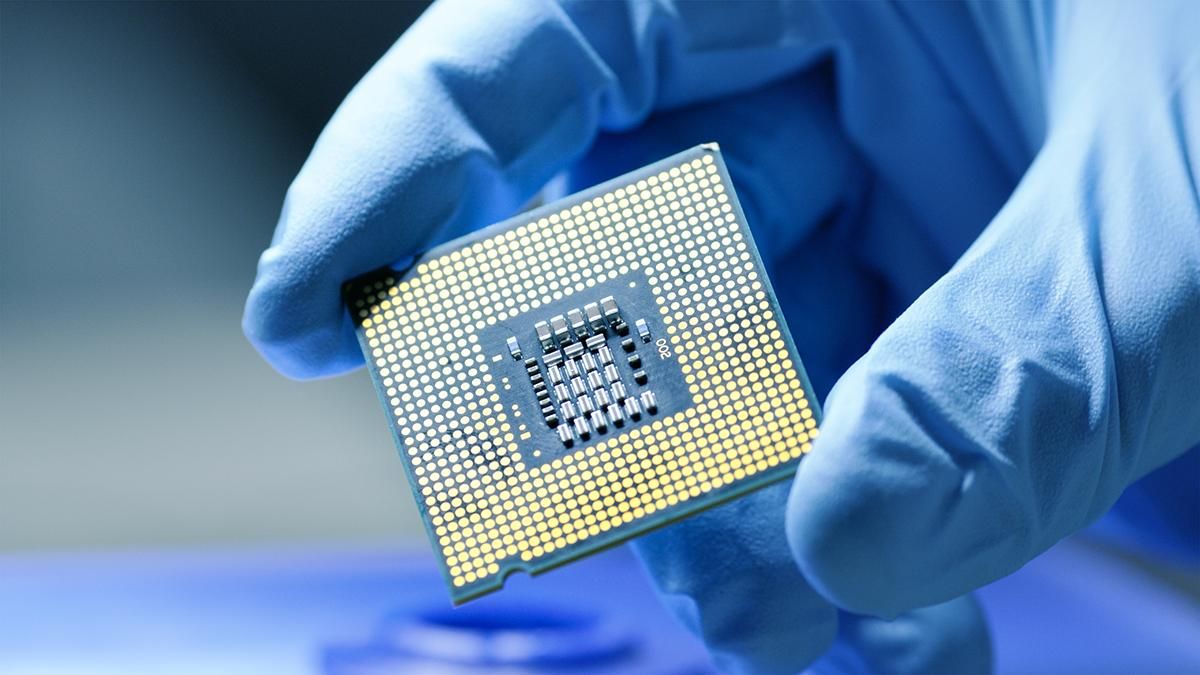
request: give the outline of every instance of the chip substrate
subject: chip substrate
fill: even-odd
[[[419,508],[455,604],[498,589],[510,572],[540,573],[789,476],[818,433],[820,414],[716,144],[706,144],[427,251],[405,273],[383,270],[346,284],[346,297],[372,378],[383,402]]]

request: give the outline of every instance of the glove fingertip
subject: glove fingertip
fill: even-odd
[[[789,496],[785,530],[790,548],[805,576],[820,593],[840,607],[858,613],[892,617],[914,606],[913,597],[927,589],[924,580],[931,571],[914,568],[913,562],[924,558],[913,549],[938,546],[937,541],[924,541],[920,529],[924,505],[945,477],[930,469],[927,448],[905,445],[886,433],[876,433],[878,426],[888,426],[887,415],[879,412],[892,406],[886,386],[856,380],[853,369],[835,389],[837,417],[827,417],[819,439],[800,465]]]
[[[363,363],[363,356],[355,338],[350,320],[336,292],[331,299],[316,293],[302,295],[303,300],[297,298],[269,274],[260,274],[247,300],[242,321],[243,334],[268,363],[280,373],[294,380],[307,380],[338,375],[360,367]]]
[[[787,512],[787,540],[799,567],[816,590],[835,604],[850,611],[893,617],[900,609],[891,607],[886,598],[891,594],[879,581],[882,573],[870,532],[877,528],[870,504],[880,500],[865,491],[873,490],[870,483],[842,476],[802,479],[797,476]],[[846,490],[858,491],[850,498],[845,498]],[[812,452],[819,451],[820,444]]]
[[[858,613],[892,618],[914,608],[945,602],[1015,569],[1028,554],[1031,525],[1019,492],[1014,494],[1006,468],[984,452],[948,450],[945,443],[930,432],[932,422],[915,412],[921,404],[911,383],[887,366],[859,363],[845,375],[830,397],[829,410],[819,439],[800,465],[789,496],[785,532],[796,561],[814,588],[837,606]]]

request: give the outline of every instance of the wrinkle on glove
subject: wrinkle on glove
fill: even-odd
[[[1005,575],[1107,511],[1129,484],[1200,442],[1200,349],[1200,213],[1194,161],[1200,151],[1200,59],[1190,34],[1174,28],[1183,17],[1122,4],[1092,4],[1084,11],[1065,7],[1056,18],[1056,73],[1050,84],[1051,113],[1047,143],[1009,202],[965,255],[882,334],[866,355],[840,380],[829,399],[821,437],[798,470],[788,514],[789,541],[805,575],[822,593],[847,609],[886,616],[950,599]],[[1200,24],[1200,5],[1178,6],[1190,26]]]

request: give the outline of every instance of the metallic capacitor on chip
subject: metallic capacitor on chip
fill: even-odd
[[[534,325],[539,342],[545,351],[549,351],[555,347],[549,324],[545,321],[539,321]]]
[[[616,383],[620,381],[620,377],[619,372],[615,365],[610,364],[604,367],[604,374],[609,383]]]
[[[619,427],[623,426],[625,421],[625,416],[620,406],[615,403],[608,405],[606,409],[609,418],[615,427]]]
[[[607,422],[604,414],[599,411],[593,411],[590,415],[589,420],[590,418],[591,426],[599,433],[604,433],[607,428]]]
[[[641,393],[641,401],[642,405],[647,412],[653,414],[657,411],[657,398],[653,391],[645,391]]]
[[[650,342],[651,338],[650,330],[648,324],[645,319],[638,319],[635,323],[635,325],[638,335],[642,341],[647,343]]]
[[[625,414],[631,419],[636,421],[636,420],[640,419],[641,413],[641,408],[637,398],[631,397],[625,399],[624,404]]]
[[[567,320],[576,337],[581,340],[585,339],[588,335],[588,331],[584,319],[583,313],[578,309],[572,309],[567,312]]]
[[[605,323],[598,304],[594,302],[585,305],[584,310],[588,322],[594,330],[601,331],[605,329]]]
[[[560,345],[564,345],[571,340],[571,335],[565,318],[561,315],[556,315],[550,319],[550,326],[554,336]]]
[[[608,323],[613,324],[619,319],[619,312],[614,296],[606,296],[600,300],[600,305],[604,318]]]
[[[582,417],[576,417],[573,422],[575,432],[581,439],[586,440],[590,434],[590,427],[587,421]]]
[[[586,415],[595,409],[591,398],[586,394],[579,397],[577,400],[578,405],[581,416]]]

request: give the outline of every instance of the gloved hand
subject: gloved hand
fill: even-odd
[[[1200,72],[1192,32],[1199,5],[832,4],[494,3],[451,0],[437,3],[367,75],[331,121],[292,187],[246,308],[246,334],[275,367],[296,378],[336,374],[362,362],[339,292],[342,281],[509,215],[554,174],[570,168],[573,183],[590,183],[703,141],[719,140],[785,308],[800,352],[818,391],[838,382],[827,402],[822,436],[789,486],[775,486],[643,538],[637,546],[667,599],[728,670],[979,671],[989,662],[986,628],[967,592],[1016,569],[1047,547],[1106,512],[1128,484],[1200,442],[1200,408],[1192,391],[1200,382],[1200,207],[1195,163],[1200,144]]]

